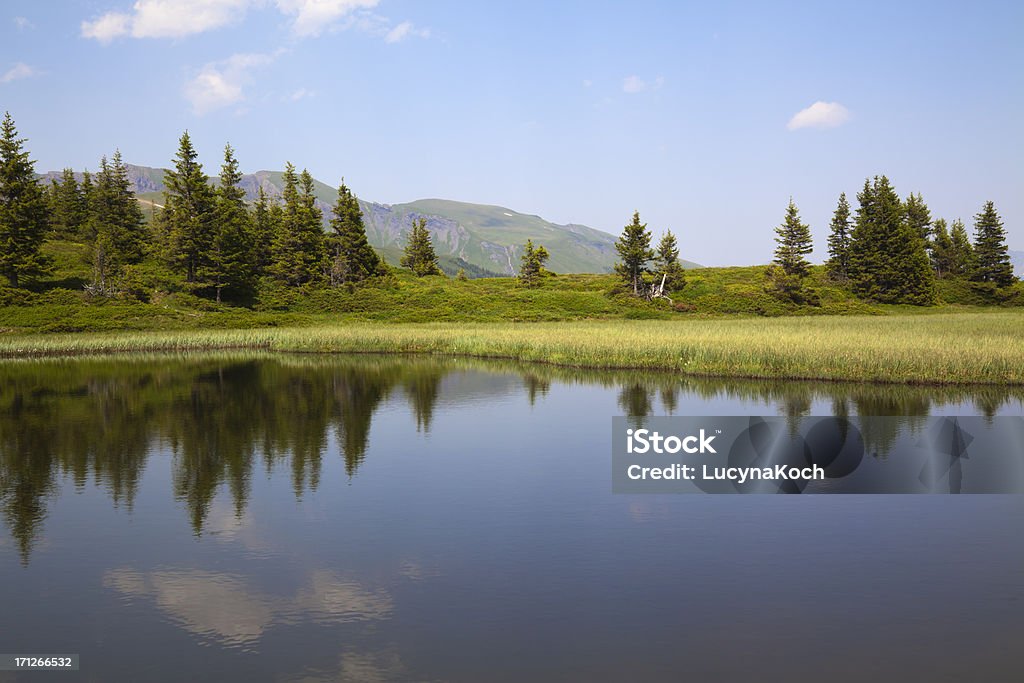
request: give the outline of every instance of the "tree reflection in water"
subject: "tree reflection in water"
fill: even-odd
[[[500,386],[517,385],[531,405],[547,396],[553,382],[617,388],[622,413],[639,420],[661,409],[666,414],[687,414],[687,406],[722,397],[774,406],[779,414],[795,420],[809,414],[815,401],[825,402],[836,415],[902,415],[911,429],[917,429],[935,406],[969,403],[982,415],[992,416],[1009,400],[1021,401],[1022,389],[1002,387],[939,387],[680,378],[653,372],[597,372],[503,362],[381,356],[212,354],[180,357],[155,355],[109,358],[11,361],[0,364],[0,512],[25,564],[43,526],[49,501],[58,494],[60,477],[69,477],[80,490],[91,481],[105,489],[115,506],[132,507],[149,453],[164,447],[173,453],[173,492],[187,507],[193,532],[202,534],[215,495],[224,486],[230,492],[236,516],[246,510],[255,467],[290,466],[295,496],[317,489],[331,433],[336,434],[346,473],[354,478],[367,455],[374,413],[388,401],[406,401],[419,431],[429,432],[445,376],[469,371],[507,379]],[[868,420],[863,430],[869,451],[883,456],[897,436],[891,422],[876,426]],[[454,401],[472,382],[462,373],[444,389]],[[481,398],[478,393],[462,397],[468,402]]]

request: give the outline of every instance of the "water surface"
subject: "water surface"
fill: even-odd
[[[1023,414],[1021,391],[1002,388],[960,389],[682,379],[654,373],[579,373],[538,366],[394,357],[222,354],[4,362],[0,372],[0,653],[80,653],[80,672],[0,674],[0,680],[447,681],[710,681],[1013,680],[1020,672],[1024,614],[1024,500],[1018,496],[807,496],[613,495],[609,479],[612,415],[901,415],[913,420],[932,414]]]

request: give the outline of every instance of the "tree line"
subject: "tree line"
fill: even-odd
[[[325,233],[311,173],[286,163],[280,199],[269,197],[261,185],[254,202],[247,202],[238,161],[232,146],[226,145],[217,184],[210,183],[187,130],[180,138],[172,168],[166,172],[163,205],[153,204],[152,220],[147,224],[120,153],[102,159],[97,174],[84,173],[80,182],[69,168],[47,188],[39,183],[27,151],[8,112],[0,132],[0,272],[14,288],[46,273],[51,265],[41,249],[47,236],[86,243],[92,272],[86,290],[97,296],[113,296],[133,287],[133,269],[146,259],[154,260],[192,291],[221,301],[225,295],[236,301],[250,299],[264,279],[288,287],[350,284],[388,273],[387,266],[369,243],[358,200],[342,180]],[[441,273],[424,219],[415,220],[401,264],[421,276]]]
[[[831,222],[825,271],[831,280],[847,284],[859,298],[882,303],[929,305],[936,302],[936,280],[954,278],[966,280],[981,294],[997,299],[1008,296],[1008,290],[1017,280],[1013,273],[1003,223],[992,201],[987,201],[974,219],[974,242],[969,239],[963,221],[958,219],[949,224],[945,219],[934,219],[921,194],[911,194],[902,201],[885,175],[866,180],[857,197],[859,205],[853,217],[845,192],[841,194]],[[796,205],[790,200],[783,222],[776,230],[776,250],[768,278],[777,292],[797,300],[806,300],[808,293],[804,280],[811,268],[805,257],[813,251],[809,227],[801,221]]]
[[[155,204],[148,225],[119,152],[101,160],[97,174],[84,173],[80,182],[69,168],[47,188],[40,184],[9,112],[0,127],[0,273],[15,288],[46,273],[51,265],[41,249],[47,236],[83,242],[88,248],[91,276],[85,290],[96,296],[111,297],[136,289],[144,296],[160,276],[149,273],[149,282],[140,282],[138,265],[148,259],[187,290],[217,300],[250,301],[262,285],[290,287],[349,285],[388,273],[388,267],[369,243],[359,201],[342,180],[325,233],[311,174],[286,163],[281,198],[270,198],[260,186],[254,202],[247,202],[238,161],[231,146],[226,144],[217,184],[210,183],[187,131],[181,136],[172,169],[166,172],[163,206]],[[860,298],[883,303],[932,304],[936,299],[936,278],[967,279],[980,292],[998,298],[1015,282],[1002,222],[991,201],[975,217],[973,243],[962,221],[934,220],[920,193],[901,199],[885,176],[865,180],[854,215],[845,194],[841,194],[830,227],[826,272],[832,280],[847,285]],[[650,232],[637,211],[615,244],[619,259],[614,269],[634,295],[650,299],[686,285],[676,238],[669,229],[654,250]],[[815,294],[805,281],[810,271],[811,235],[791,200],[782,224],[775,229],[777,246],[767,279],[772,292],[797,302],[813,302]],[[442,274],[424,217],[414,219],[400,264],[418,276]],[[528,241],[523,250],[518,279],[526,287],[536,286],[546,273],[547,249]]]

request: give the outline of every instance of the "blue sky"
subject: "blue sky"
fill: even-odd
[[[684,257],[710,265],[765,263],[771,258],[773,232],[791,195],[814,232],[817,260],[823,259],[829,219],[841,190],[852,198],[867,176],[886,173],[901,194],[920,191],[936,216],[969,220],[989,198],[997,203],[1014,249],[1024,247],[1024,3],[848,3],[510,2],[359,0],[97,0],[57,2],[7,0],[0,11],[0,108],[12,113],[40,170],[96,168],[100,156],[119,148],[130,163],[167,167],[182,129],[190,130],[209,173],[216,173],[225,141],[234,145],[244,170],[281,169],[287,159],[333,185],[343,177],[361,198],[393,204],[428,197],[498,204],[561,223],[579,222],[617,234],[636,208],[656,234],[669,227],[679,236]]]

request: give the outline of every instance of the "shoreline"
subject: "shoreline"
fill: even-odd
[[[979,313],[906,318],[840,317],[672,321],[584,321],[560,323],[465,323],[456,325],[437,323],[342,323],[305,327],[267,327],[261,328],[0,335],[0,359],[240,350],[288,353],[410,354],[514,361],[590,370],[642,370],[674,373],[685,377],[864,383],[927,386],[1024,386],[1024,316]]]

